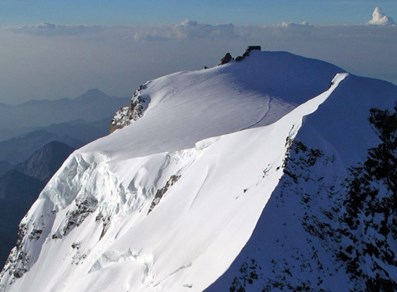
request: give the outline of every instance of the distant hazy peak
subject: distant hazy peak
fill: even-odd
[[[111,97],[102,91],[98,89],[89,89],[84,93],[76,98],[78,100],[93,98],[97,98],[108,97],[106,98]]]
[[[53,140],[55,141],[52,141],[43,146],[42,148],[35,152],[46,151],[52,151],[55,149],[66,149],[72,151],[74,150],[74,148],[66,144],[59,141]]]
[[[24,162],[17,166],[17,170],[18,170],[25,174],[38,179],[42,181],[47,182],[49,179],[61,165],[66,158],[75,150],[67,144],[57,141],[51,141],[35,152]]]

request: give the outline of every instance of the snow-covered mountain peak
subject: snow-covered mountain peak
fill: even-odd
[[[113,289],[152,290],[178,290],[187,286],[199,291],[215,280],[228,266],[248,239],[265,204],[282,174],[282,168],[290,143],[300,127],[303,116],[311,113],[326,99],[347,75],[342,73],[330,81],[331,87],[316,98],[307,102],[283,116],[278,117],[279,121],[268,126],[244,130],[244,123],[240,125],[236,133],[195,141],[190,137],[189,143],[196,144],[192,148],[183,150],[184,142],[177,146],[177,150],[154,153],[142,157],[137,155],[134,148],[120,148],[115,152],[91,151],[96,147],[110,147],[111,137],[124,138],[124,147],[135,136],[130,136],[129,129],[138,128],[143,121],[151,121],[149,113],[132,125],[74,153],[51,180],[21,224],[19,243],[10,256],[2,275],[2,283],[12,289],[23,289],[28,282],[39,290],[82,290],[91,291]],[[126,274],[120,273],[111,284],[107,281],[98,281],[98,272],[104,280],[116,269],[122,268],[134,273],[127,282],[121,280]],[[42,269],[42,261],[49,261],[58,266],[59,272],[50,275]],[[207,261],[214,257],[224,246],[226,240],[231,241],[212,269],[208,269]],[[225,122],[217,126],[226,134],[230,129]],[[155,106],[159,109],[167,105],[165,97]],[[201,135],[210,136],[203,128]],[[73,281],[64,280],[64,273]],[[226,89],[227,85],[218,83],[221,88]],[[237,230],[241,230],[239,236],[234,238]],[[170,143],[168,136],[162,143]],[[157,82],[168,82],[167,77]],[[207,120],[206,124],[209,128],[212,123]],[[148,232],[156,225],[156,231]],[[31,277],[41,280],[37,283]]]
[[[131,102],[138,102],[134,108],[144,105],[128,125],[74,152],[49,182],[20,225],[19,240],[0,276],[0,289],[14,291],[202,291],[215,282],[224,290],[229,288],[230,282],[217,280],[224,272],[227,280],[230,271],[240,264],[239,254],[246,254],[245,246],[255,245],[255,253],[262,249],[254,244],[263,240],[256,231],[262,212],[276,189],[294,186],[290,181],[279,185],[285,176],[292,177],[293,181],[304,180],[305,170],[287,174],[286,164],[296,136],[300,136],[302,147],[310,154],[309,165],[321,154],[306,147],[320,146],[333,155],[324,164],[332,164],[330,178],[316,178],[319,184],[307,189],[326,187],[335,178],[345,173],[349,154],[343,143],[358,139],[368,146],[374,139],[363,139],[361,132],[368,129],[360,124],[373,100],[367,96],[373,91],[387,96],[397,92],[396,87],[379,82],[349,75],[339,68],[330,64],[281,52],[252,52],[241,61],[192,72],[180,72],[149,81],[134,94]],[[291,204],[281,216],[294,221],[293,214],[301,212],[298,204]],[[357,157],[362,157],[362,147],[357,146]],[[343,124],[349,115],[353,126]],[[324,166],[317,173],[324,174],[329,169]],[[358,133],[357,138],[351,133],[351,128]],[[253,244],[250,239],[252,233],[256,238]],[[355,114],[345,114],[353,109]]]

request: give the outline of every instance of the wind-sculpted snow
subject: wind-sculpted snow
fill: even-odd
[[[67,206],[77,197],[79,193],[84,193],[87,191],[82,187],[93,172],[99,172],[100,170],[96,169],[98,162],[107,158],[99,154],[95,153],[94,154],[78,155],[79,154],[72,155],[67,159],[59,171],[60,175],[55,176],[47,185],[40,196],[49,198],[53,203],[61,208],[65,208]],[[79,182],[85,182],[82,184]]]
[[[230,113],[235,116],[222,123],[199,107],[198,113],[185,113],[186,129],[175,119],[165,126],[175,125],[174,129],[168,129],[169,138],[163,134],[163,127],[154,131],[161,121],[149,115],[157,111],[149,108],[157,101],[158,113],[171,115],[160,108],[174,107],[176,112],[187,108],[175,102],[153,98],[144,116],[129,126],[72,154],[49,183],[22,223],[21,243],[15,248],[2,275],[1,284],[4,291],[137,291],[202,291],[224,273],[248,241],[267,202],[282,176],[291,143],[301,127],[304,117],[315,111],[348,75],[339,73],[332,81],[329,89],[292,110],[285,114],[286,107],[280,103],[272,111],[280,114],[275,123],[227,134],[232,128],[242,128],[257,123],[269,110],[267,99],[260,110],[244,109],[253,114],[251,118],[243,115],[240,120],[238,114],[243,108],[234,109],[238,95],[229,96],[231,105],[214,101],[213,105],[219,112],[224,106],[226,113],[219,114],[225,119]],[[212,131],[203,129],[203,125],[224,131],[223,135],[210,137]],[[186,84],[182,88],[185,92],[198,87],[193,84]],[[244,97],[248,103],[259,96],[249,95]],[[139,127],[146,127],[147,132],[132,130]],[[200,115],[204,115],[202,122],[195,124]],[[237,120],[230,129],[228,123]],[[156,149],[169,149],[156,153]],[[225,91],[227,85],[219,85]],[[202,136],[207,139],[194,140]],[[192,147],[182,149],[191,143]]]

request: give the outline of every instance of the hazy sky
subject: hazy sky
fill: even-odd
[[[129,96],[140,83],[159,76],[181,70],[200,69],[205,65],[214,66],[227,51],[236,56],[242,53],[247,45],[259,44],[266,50],[286,50],[297,54],[329,61],[355,74],[379,78],[397,83],[397,25],[368,25],[375,7],[380,6],[384,12],[375,22],[391,24],[392,18],[397,19],[397,0],[372,1],[368,0],[319,0],[305,1],[289,0],[215,1],[203,0],[199,1],[177,0],[163,1],[145,0],[133,1],[115,0],[109,1],[65,0],[0,0],[0,102],[16,103],[31,99],[51,99],[76,96],[91,88],[98,88],[112,95]]]
[[[391,15],[397,15],[397,0],[383,0],[379,1],[365,0],[254,0],[246,1],[232,0],[100,0],[0,0],[0,21],[6,25],[14,25],[38,23],[44,21],[54,23],[112,25],[130,25],[143,24],[147,25],[176,23],[184,19],[192,19],[199,22],[216,23],[230,22],[238,25],[245,24],[272,24],[284,21],[300,22],[305,20],[319,25],[326,24],[357,24],[366,22],[370,12],[377,6],[381,7]]]

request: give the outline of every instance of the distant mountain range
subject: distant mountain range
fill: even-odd
[[[12,168],[12,164],[9,163],[5,161],[0,161],[0,176],[1,176],[5,173]]]
[[[30,156],[35,151],[52,141],[60,141],[76,148],[80,147],[88,142],[108,134],[109,123],[110,119],[106,118],[101,120],[89,122],[83,120],[73,121],[67,123],[55,124],[45,127],[40,128],[31,132],[6,140],[0,142],[0,161],[5,161],[14,164],[22,162]],[[1,163],[0,164],[0,174],[3,167]]]
[[[48,100],[36,100],[13,106],[0,103],[0,266],[3,266],[12,246],[17,242],[17,226],[47,182],[73,150],[91,141],[108,134],[110,121],[115,110],[127,102],[130,98],[120,98],[109,96],[95,88],[74,99]]]
[[[66,158],[75,150],[68,145],[57,141],[52,141],[44,146],[39,150],[33,153],[31,157],[22,163],[16,166],[16,170],[24,174],[37,179],[44,182],[48,182],[48,181],[61,165]]]
[[[67,123],[79,120],[90,122],[112,117],[112,113],[129,100],[129,98],[121,98],[110,96],[97,89],[92,89],[79,96],[71,99],[67,98],[56,100],[38,100],[30,101],[17,105],[12,105],[0,104],[0,141],[7,139],[36,130],[40,127],[44,127],[53,124]]]

